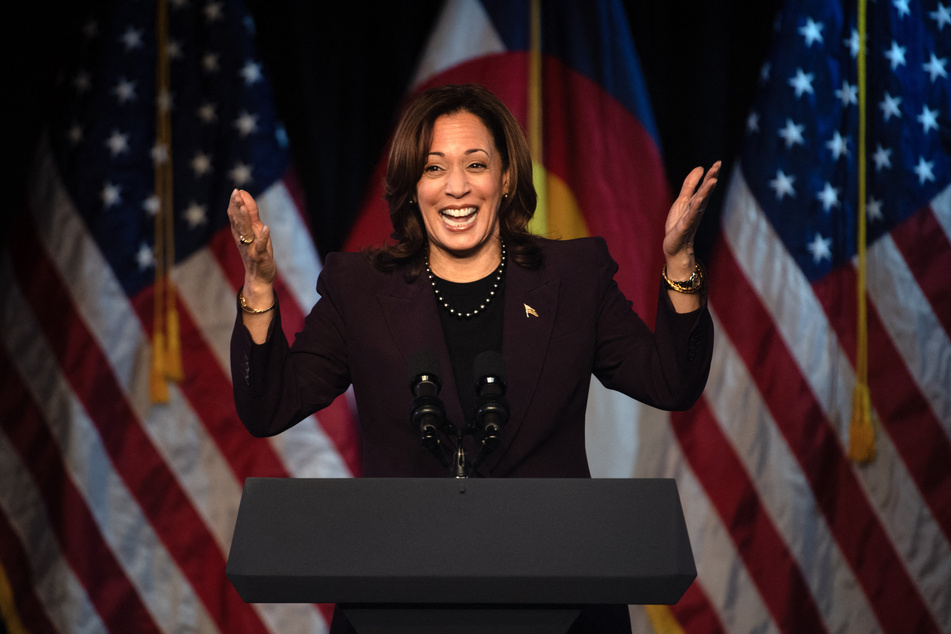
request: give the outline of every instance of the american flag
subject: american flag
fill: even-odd
[[[279,250],[279,290],[286,327],[292,335],[314,302],[319,263],[306,222],[264,70],[253,46],[254,26],[241,1],[198,2],[102,2],[75,29],[72,52],[57,89],[55,110],[32,167],[27,206],[0,261],[0,468],[0,606],[9,631],[62,632],[313,632],[326,626],[326,607],[307,605],[277,606],[244,604],[223,574],[244,478],[251,476],[349,476],[358,472],[358,454],[346,398],[273,441],[251,440],[235,416],[228,366],[228,346],[243,269],[228,228],[227,201],[235,186],[249,190],[258,200]],[[172,353],[180,340],[183,377],[177,382],[152,373],[158,327]],[[154,311],[157,300],[171,303],[171,311]]]
[[[656,432],[648,472],[678,477],[698,567],[698,580],[672,612],[685,631],[951,632],[951,276],[951,77],[951,8],[941,2],[897,0],[868,2],[867,37],[861,38],[856,2],[793,1],[777,16],[772,55],[762,70],[760,93],[747,121],[745,146],[729,184],[719,237],[710,264],[710,301],[718,336],[712,374],[701,402],[689,412],[672,416],[672,428]],[[861,338],[858,334],[859,108],[867,112],[867,310],[868,382],[877,453],[870,463],[860,464],[848,459],[849,431]],[[858,56],[865,46],[867,91],[859,91]]]

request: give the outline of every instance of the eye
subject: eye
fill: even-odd
[[[487,165],[483,162],[474,162],[469,164],[469,169],[481,171],[487,169]]]
[[[442,170],[441,166],[433,164],[431,164],[424,167],[424,173],[432,173]]]

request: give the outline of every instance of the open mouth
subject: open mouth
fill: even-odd
[[[470,225],[476,217],[478,209],[474,206],[462,208],[448,208],[440,211],[440,215],[447,226],[454,229],[461,229]]]

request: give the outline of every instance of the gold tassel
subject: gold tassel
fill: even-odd
[[[683,634],[683,631],[668,605],[645,605],[644,607],[650,621],[655,634]]]
[[[874,459],[876,452],[875,433],[872,423],[869,391],[867,385],[861,383],[856,385],[853,395],[853,409],[849,432],[849,459],[859,463],[868,463]]]
[[[150,373],[150,395],[152,403],[169,403],[169,393],[165,376],[165,338],[162,332],[156,331],[153,337],[151,350],[152,358]]]
[[[168,298],[166,302],[166,327],[167,341],[165,367],[165,378],[170,381],[179,382],[184,378],[181,350],[179,319],[174,289],[169,279],[169,287]]]

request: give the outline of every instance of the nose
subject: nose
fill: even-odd
[[[457,198],[461,197],[469,192],[469,188],[468,175],[465,169],[453,167],[449,169],[446,179],[446,191],[447,195]]]

